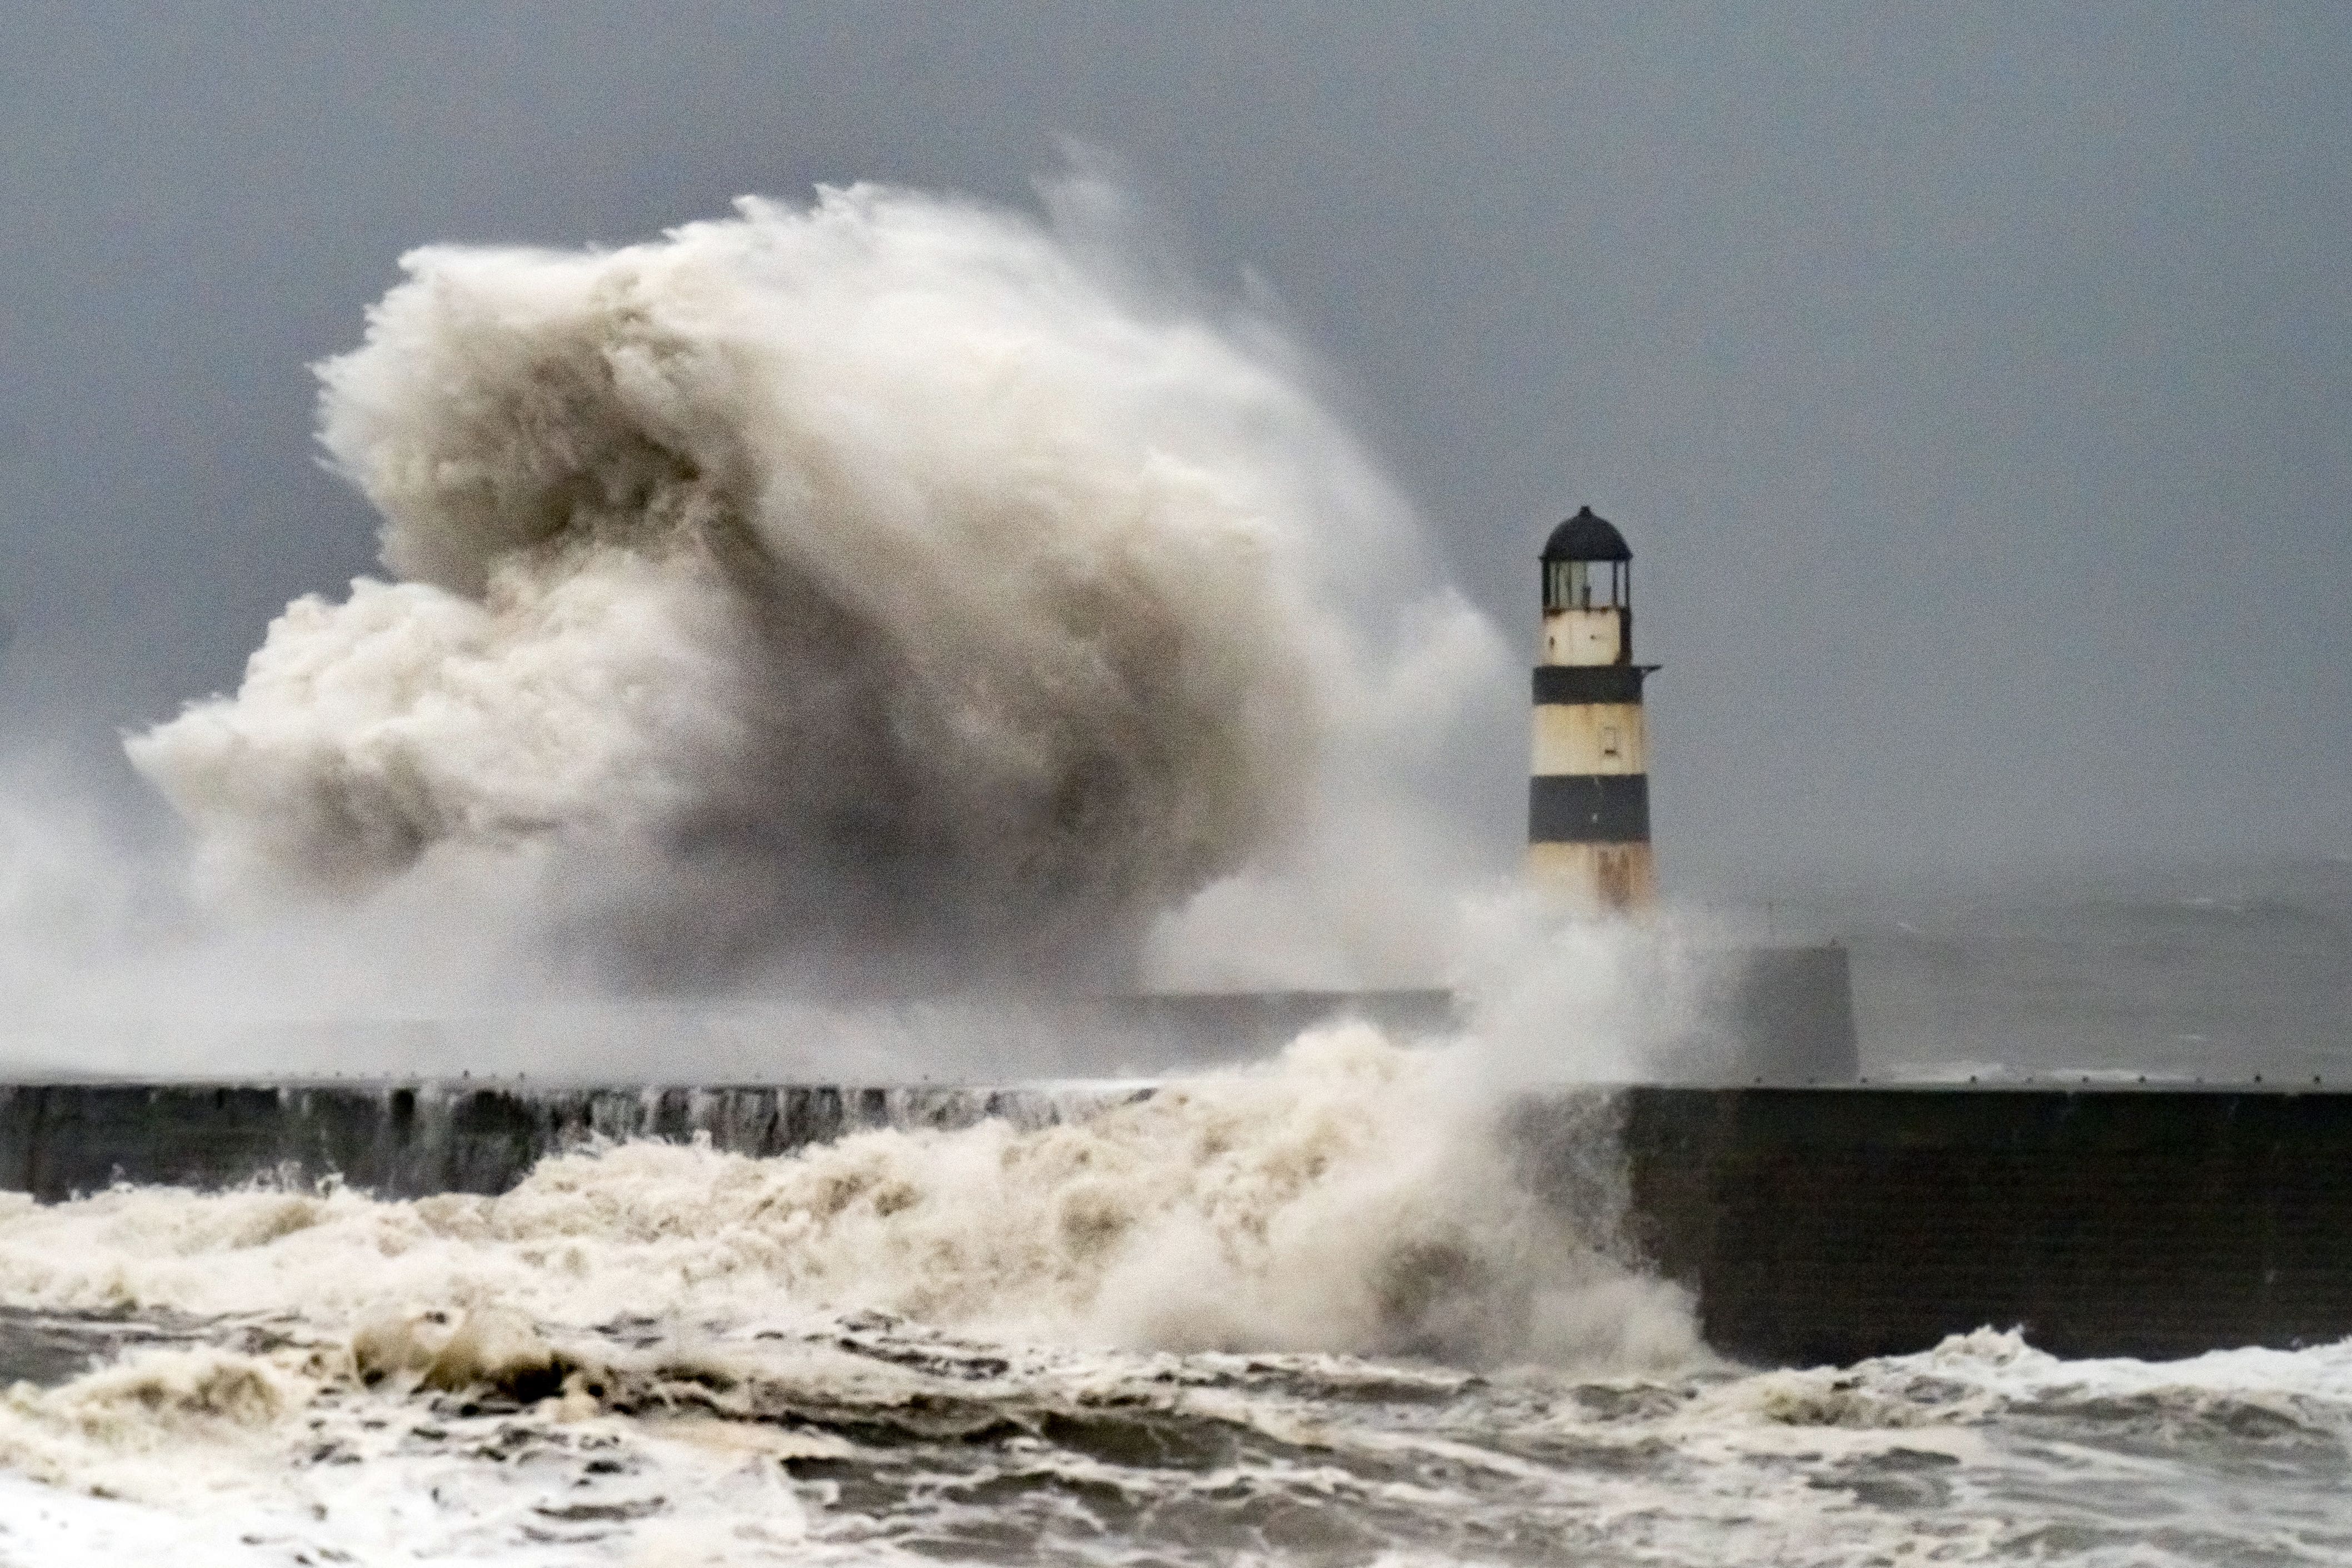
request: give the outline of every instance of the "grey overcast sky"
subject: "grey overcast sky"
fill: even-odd
[[[371,566],[371,517],[311,460],[310,361],[351,345],[405,247],[436,239],[616,243],[721,209],[732,195],[876,178],[1025,205],[1072,137],[1119,158],[1218,290],[1255,275],[1349,388],[1352,416],[1428,518],[1457,581],[1521,644],[1532,641],[1533,553],[1548,524],[1586,501],[1622,523],[1636,552],[1641,655],[1667,666],[1653,687],[1656,824],[1668,879],[1696,889],[2044,859],[2352,851],[2352,7],[2227,5],[1205,5],[302,4],[0,5],[0,600],[20,632],[0,669],[0,745],[79,757],[100,796],[134,799],[111,737],[226,687],[283,602]],[[1523,754],[1463,758],[1464,798],[1507,836],[1521,807]]]

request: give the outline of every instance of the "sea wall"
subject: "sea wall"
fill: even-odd
[[[1656,1268],[1696,1290],[1707,1342],[1732,1356],[1766,1363],[1839,1363],[1921,1348],[1976,1326],[2022,1327],[2030,1342],[2059,1355],[2171,1358],[2238,1344],[2293,1347],[2352,1336],[2352,1092],[2075,1087],[1980,1089],[1938,1087],[1630,1090],[1624,1096],[1621,1135],[1630,1186],[1632,1239]]]
[[[331,1177],[389,1196],[507,1191],[544,1155],[601,1140],[707,1138],[716,1148],[752,1155],[775,1155],[868,1127],[966,1127],[990,1115],[1039,1126],[1149,1090],[1133,1086],[1001,1088],[814,1085],[700,1088],[568,1088],[442,1081],[414,1084],[160,1085],[59,1084],[0,1087],[0,1186],[51,1202],[122,1183],[218,1188],[264,1177],[305,1184]]]
[[[2173,1357],[2235,1344],[2293,1346],[2352,1336],[2352,1096],[2315,1090],[1932,1087],[1682,1088],[1649,1086],[1528,1095],[1510,1117],[1532,1180],[1589,1226],[1597,1193],[1621,1209],[1627,1251],[1695,1292],[1706,1339],[1723,1352],[1756,1363],[1837,1363],[1917,1349],[1978,1326],[2021,1327],[2033,1343],[2061,1354]],[[695,1138],[742,1154],[778,1154],[865,1127],[964,1126],[991,1115],[1040,1126],[1153,1090],[1135,1083],[984,1089],[928,1087],[562,1088],[462,1083],[0,1087],[0,1186],[54,1200],[121,1182],[218,1187],[268,1176],[304,1183],[331,1175],[388,1195],[506,1190],[545,1154],[596,1138]]]

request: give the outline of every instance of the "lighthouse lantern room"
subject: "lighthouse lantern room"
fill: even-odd
[[[1534,668],[1534,712],[1528,837],[1530,870],[1540,883],[1564,900],[1592,912],[1638,911],[1654,901],[1655,879],[1650,841],[1643,680],[1655,667],[1633,663],[1630,550],[1615,527],[1586,507],[1554,529],[1540,555],[1543,612],[1540,662]]]

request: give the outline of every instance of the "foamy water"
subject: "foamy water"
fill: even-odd
[[[756,1563],[940,1561],[1110,1563],[1881,1563],[1885,1562],[2335,1563],[2352,1558],[2340,1498],[2352,1413],[2352,1360],[2341,1350],[2221,1353],[2182,1363],[2060,1363],[1992,1331],[1853,1368],[1748,1374],[1697,1366],[1612,1373],[1522,1364],[1475,1373],[1442,1363],[1300,1352],[1176,1352],[1035,1347],[861,1313],[789,1328],[620,1321],[562,1336],[569,1355],[596,1358],[538,1400],[413,1370],[367,1384],[340,1343],[301,1344],[307,1322],[192,1326],[204,1349],[152,1350],[45,1393],[19,1388],[0,1416],[0,1562],[114,1563],[126,1551],[166,1545],[206,1562]]]
[[[1629,1265],[1605,1215],[1543,1210],[1499,1155],[1465,1048],[1404,1049],[1356,1027],[1307,1037],[1274,1067],[1207,1078],[1057,1127],[866,1131],[793,1156],[755,1162],[690,1147],[639,1143],[550,1159],[508,1195],[383,1202],[352,1192],[116,1190],[63,1205],[0,1209],[0,1342],[32,1377],[0,1401],[0,1563],[95,1563],[165,1547],[194,1562],[790,1563],[931,1561],[1112,1563],[2333,1562],[2352,1560],[2339,1495],[2352,1430],[2352,1348],[2222,1353],[2173,1365],[2058,1362],[1990,1329],[1922,1353],[1840,1369],[1751,1373],[1719,1363],[1696,1342],[1685,1300]]]

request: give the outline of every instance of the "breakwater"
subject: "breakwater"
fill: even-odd
[[[1142,1085],[1006,1087],[804,1085],[702,1088],[584,1088],[441,1081],[418,1083],[164,1084],[61,1084],[0,1087],[0,1186],[51,1202],[122,1183],[217,1188],[264,1178],[301,1185],[331,1178],[387,1196],[503,1193],[546,1155],[599,1141],[706,1139],[717,1149],[755,1156],[780,1154],[867,1128],[965,1127],[992,1116],[1037,1127],[1150,1090]]]
[[[1706,1339],[1724,1352],[1760,1363],[1837,1363],[1917,1350],[1975,1326],[2022,1327],[2032,1343],[2063,1356],[2178,1357],[2230,1346],[2299,1347],[2352,1337],[2352,1092],[2305,1089],[2074,1086],[1631,1089],[1622,1105],[1632,1240],[1654,1267],[1695,1289]]]
[[[2034,1343],[2063,1355],[2179,1356],[2229,1345],[2310,1345],[2352,1334],[2352,1093],[2315,1089],[2007,1087],[1689,1088],[1641,1086],[1531,1093],[1515,1104],[1509,1121],[1536,1184],[1589,1219],[1596,1189],[1612,1193],[1627,1249],[1695,1293],[1704,1335],[1719,1351],[1754,1363],[1837,1363],[1926,1348],[1952,1331],[2021,1325]],[[463,1082],[257,1086],[59,1084],[0,1088],[0,1186],[52,1201],[120,1182],[220,1187],[260,1178],[303,1184],[331,1176],[387,1195],[503,1192],[546,1154],[601,1139],[707,1139],[716,1149],[775,1155],[866,1128],[961,1127],[994,1116],[1037,1127],[1155,1092],[1141,1082],[968,1087],[568,1088]]]

